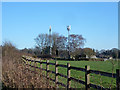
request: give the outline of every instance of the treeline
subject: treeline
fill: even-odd
[[[115,59],[116,58],[120,58],[120,50],[116,48],[112,48],[111,50],[105,50],[103,49],[99,51],[96,51],[96,56],[99,57],[103,58],[107,58],[111,57]]]
[[[68,56],[68,51],[71,53],[76,51],[78,49],[83,47],[85,43],[86,40],[85,39],[82,35],[74,34],[69,35],[69,37],[64,37],[66,36],[61,35],[58,33],[52,33],[51,35],[45,34],[40,34],[34,39],[36,43],[36,44],[35,48],[30,49],[24,48],[26,49],[20,50],[22,51],[33,54],[37,56],[44,55],[49,55],[50,53],[50,46],[51,48],[51,53],[53,57],[58,57],[67,58]]]
[[[87,55],[89,59],[91,56],[95,56],[94,55],[98,58],[107,58],[111,57],[115,59],[118,58],[120,58],[120,50],[116,48],[114,48],[110,50],[101,50],[99,51],[94,49],[88,48],[78,48],[80,49],[76,49],[76,51],[70,53],[70,54],[72,58],[74,57],[78,58],[76,57],[81,56],[85,57],[85,55]],[[40,51],[38,49],[34,48],[30,49],[29,47],[29,49],[25,48],[25,49],[20,50],[23,51],[23,52],[38,56],[42,55]],[[64,51],[58,51],[58,55],[59,56],[55,55],[54,56],[62,58],[67,58],[68,57],[68,53],[67,50],[62,50]]]
[[[84,44],[85,44],[86,40],[82,35],[76,34],[71,34],[67,37],[64,36],[59,34],[60,33],[53,33],[52,35],[44,34],[40,34],[34,39],[36,43],[36,46],[33,48],[28,49],[26,48],[21,50],[21,51],[32,54],[36,56],[49,56],[50,54],[50,48],[51,46],[51,51],[52,57],[67,58],[68,58],[68,50],[70,53],[71,58],[87,57],[90,58],[93,56],[95,56],[99,58],[110,58],[108,57],[116,58],[120,58],[120,51],[116,48],[114,48],[110,50],[100,50],[100,51],[90,48],[83,48]]]

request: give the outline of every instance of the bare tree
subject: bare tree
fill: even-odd
[[[48,34],[40,34],[36,37],[38,38],[35,38],[35,41],[37,45],[37,48],[38,46],[41,51],[49,45],[49,38]]]
[[[85,38],[82,37],[82,35],[74,34],[72,34],[69,36],[70,40],[69,38],[70,42],[69,40],[70,47],[70,51],[74,51],[78,48],[80,48],[84,45],[85,41]]]
[[[50,43],[49,39],[50,41],[49,37],[51,37],[47,34],[39,34],[35,39],[37,46],[37,48],[38,46],[40,50],[44,53],[44,50],[46,52],[45,55],[48,51],[49,52],[50,47],[49,46],[51,45],[52,51],[52,55],[54,55],[58,54],[59,51],[63,52],[61,51],[66,51],[68,47],[67,38],[67,37],[60,35],[58,34],[60,33],[54,33],[56,32],[52,33],[51,38],[51,43]],[[72,51],[72,52],[76,50],[77,48],[81,48],[84,44],[85,40],[82,36],[82,35],[71,34],[69,37],[70,51]]]
[[[57,39],[57,46],[58,50],[66,50],[67,41],[67,37],[63,36],[59,36]]]

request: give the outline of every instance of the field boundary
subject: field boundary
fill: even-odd
[[[58,85],[60,85],[66,88],[72,88],[71,85],[71,80],[82,84],[85,85],[85,89],[88,90],[90,89],[90,87],[97,89],[107,90],[105,89],[109,90],[109,88],[105,88],[101,86],[90,83],[90,73],[99,74],[99,75],[109,77],[116,78],[116,89],[119,90],[120,88],[120,69],[116,69],[116,73],[110,73],[101,71],[93,70],[90,69],[90,66],[85,66],[85,68],[82,68],[71,66],[70,65],[68,62],[67,65],[62,64],[58,64],[58,63],[56,60],[55,63],[50,63],[49,60],[46,60],[46,62],[42,62],[42,60],[39,61],[35,60],[27,59],[26,57],[22,57],[22,59],[26,66],[27,65],[31,67],[34,67],[34,71],[33,71],[34,73],[36,68],[37,68],[41,70],[46,71],[46,78],[54,82],[55,83],[55,87],[58,88]],[[73,77],[71,77],[71,70],[73,69],[78,71],[82,71],[85,72],[85,81],[78,79],[77,79]],[[67,69],[67,76],[62,74],[58,72],[58,67],[62,67]],[[59,82],[58,77],[59,76],[63,77],[67,79],[67,85],[66,85],[61,82]],[[55,72],[50,70],[49,69],[49,65],[54,65],[55,67]],[[55,74],[55,79],[49,78],[49,73],[51,73]],[[42,64],[45,64],[46,65],[46,69],[42,68]],[[37,63],[40,63],[40,67],[36,66]],[[33,61],[34,65],[31,64]]]

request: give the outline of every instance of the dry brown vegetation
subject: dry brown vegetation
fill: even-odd
[[[25,53],[21,52],[15,48],[16,47],[9,42],[5,42],[2,48],[2,81],[4,85],[2,86],[9,88],[51,88],[50,84],[48,85],[46,85],[46,82],[48,82],[45,77],[42,77],[42,75],[40,73],[38,74],[31,73],[31,71],[27,70],[29,68],[25,65],[24,65],[21,59],[21,58],[23,54],[26,55]]]

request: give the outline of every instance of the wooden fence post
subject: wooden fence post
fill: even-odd
[[[32,74],[32,61],[30,61],[29,65],[31,65],[30,68]]]
[[[26,63],[27,61],[26,60],[22,58],[23,62],[24,69],[26,69],[26,65],[27,67]]]
[[[35,58],[34,61],[34,73],[36,68],[35,69],[36,64],[35,66],[36,62],[35,64]]]
[[[36,72],[36,66],[37,66],[34,58],[34,72]]]
[[[49,84],[48,86],[49,82],[48,84],[49,79],[48,81],[49,77],[49,60],[46,60],[46,76],[47,80],[46,83],[48,88]]]
[[[40,59],[40,77],[42,74],[42,63]]]
[[[85,66],[85,71],[86,69],[85,74],[85,90],[90,90],[90,85],[89,87],[90,81],[90,75],[89,74],[90,66]]]
[[[25,60],[27,65],[28,65],[28,60]]]
[[[116,89],[119,90],[120,90],[120,69],[116,69]]]
[[[70,75],[70,65],[71,64],[67,63],[67,89],[70,88],[71,84]]]
[[[58,62],[56,60],[55,62],[55,87],[58,88],[58,83],[57,85],[58,79],[58,65],[57,67]]]
[[[30,66],[29,68],[28,62],[29,61],[25,59],[26,63],[25,69],[26,67],[27,71],[28,73],[30,68]]]
[[[27,68],[30,69],[29,62],[30,61],[26,60],[27,61],[26,65],[27,63]]]
[[[48,80],[49,76],[49,60],[47,60],[46,63],[46,77]]]
[[[24,68],[26,65],[26,61],[27,60],[23,59],[24,61],[24,66],[25,64]]]
[[[35,78],[36,74],[36,70],[37,72],[36,68],[37,64],[36,66],[37,62],[36,63],[34,58],[33,61],[34,59],[34,85],[36,82]]]
[[[25,59],[25,64],[27,64],[27,60],[25,58],[24,61]]]

